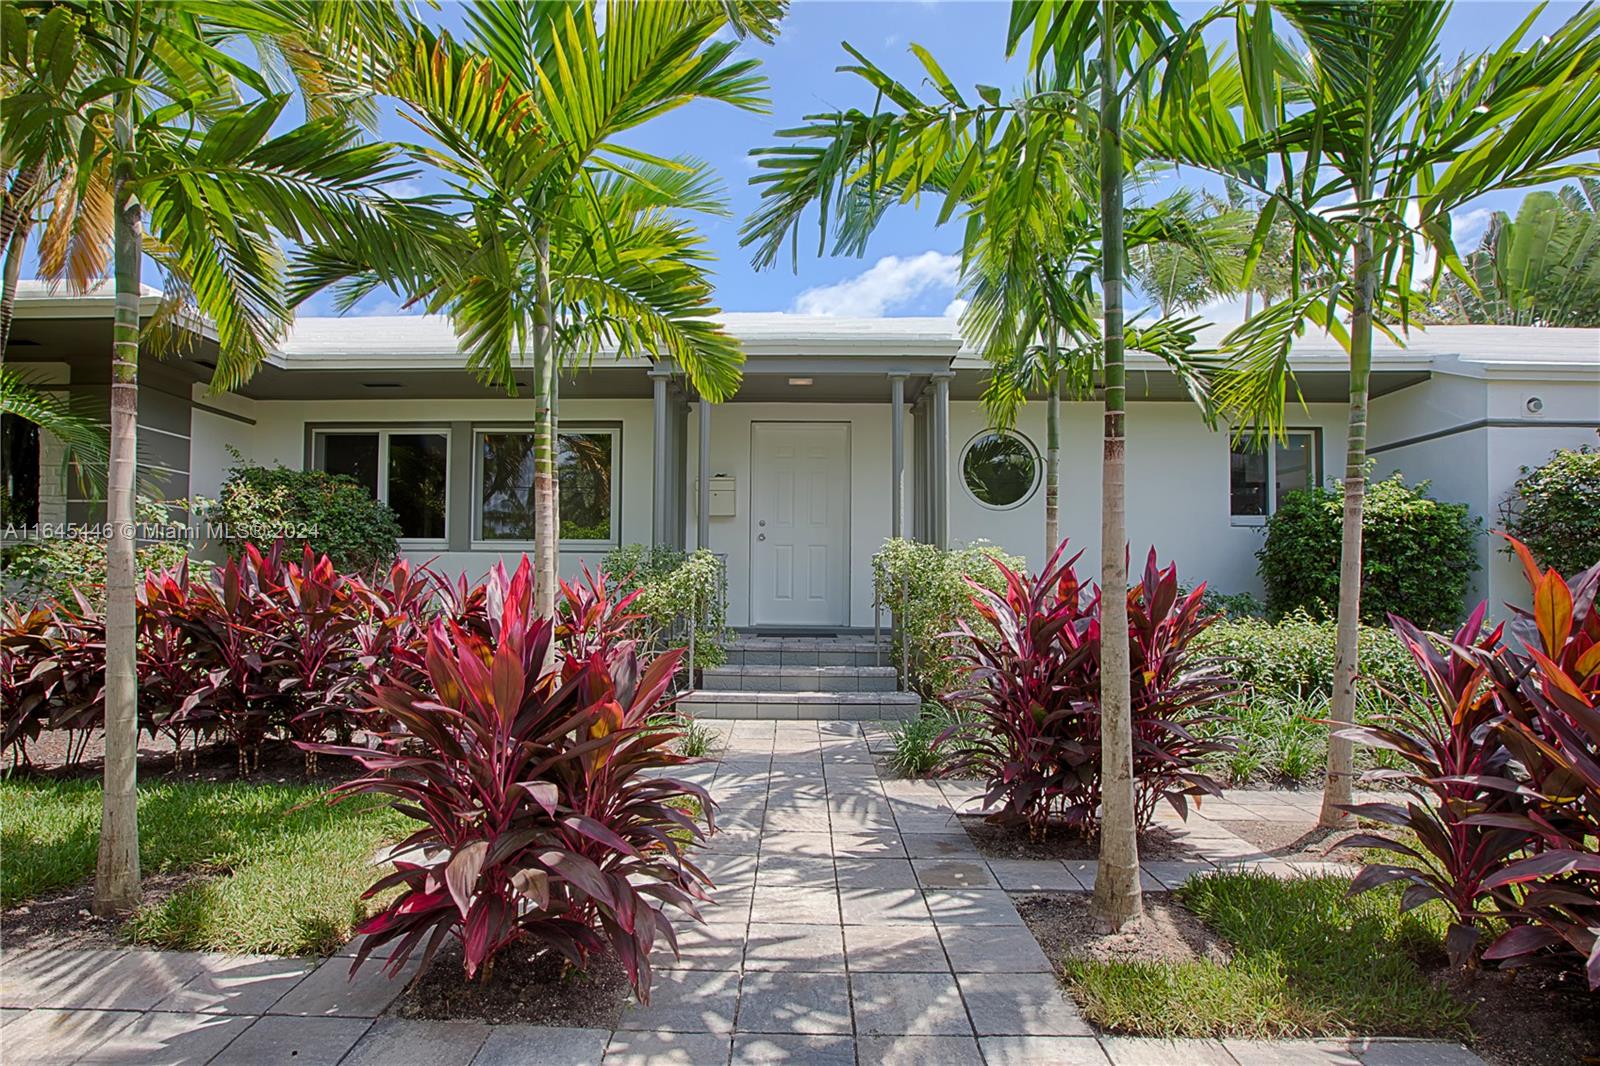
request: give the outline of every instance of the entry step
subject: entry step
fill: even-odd
[[[711,690],[701,689],[685,694],[678,702],[679,709],[696,717],[709,718],[840,720],[902,720],[916,717],[920,707],[920,700],[916,693],[891,691],[853,692],[758,690]]]
[[[877,645],[868,637],[782,637],[740,636],[727,646],[728,666],[797,666],[814,667],[851,666],[870,667],[891,664],[892,656],[887,645]]]
[[[765,665],[747,664],[707,668],[703,672],[701,688],[708,690],[731,690],[805,692],[891,692],[897,688],[897,672],[893,666],[867,666],[849,665],[831,666]]]

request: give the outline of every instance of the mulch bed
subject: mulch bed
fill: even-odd
[[[122,919],[98,917],[91,912],[94,889],[92,878],[69,890],[20,904],[0,912],[0,936],[7,951],[19,951],[42,947],[80,949],[115,948],[125,946],[128,940],[121,934]],[[158,904],[186,887],[214,876],[203,872],[188,871],[176,873],[157,873],[144,876],[141,883],[144,904]]]
[[[1277,821],[1269,819],[1247,819],[1229,820],[1217,819],[1215,824],[1235,834],[1274,858],[1290,861],[1321,861],[1363,864],[1363,848],[1343,846],[1343,842],[1359,830],[1326,828],[1309,821]]]
[[[1091,911],[1091,898],[1083,892],[1013,895],[1019,912],[1054,967],[1067,959],[1095,962],[1129,962],[1180,963],[1208,960],[1224,965],[1231,956],[1228,946],[1170,894],[1144,894],[1144,916],[1113,935],[1103,932]]]
[[[585,973],[573,972],[556,952],[540,951],[530,944],[513,944],[498,954],[488,981],[464,979],[461,944],[453,941],[440,948],[428,970],[390,1007],[389,1013],[403,1018],[441,1020],[466,1019],[484,1020],[492,1024],[527,1023],[547,1026],[613,1029],[620,1023],[622,1010],[633,996],[622,964],[611,954],[593,956]]]
[[[1052,827],[1041,841],[1032,841],[1025,826],[1000,826],[987,822],[981,815],[959,815],[959,821],[978,850],[987,859],[1096,860],[1099,854],[1097,840],[1065,827]],[[1161,861],[1202,860],[1202,853],[1162,826],[1152,826],[1139,834],[1139,855],[1142,860]]]
[[[315,775],[306,775],[306,754],[287,741],[273,739],[262,744],[255,767],[241,778],[236,747],[222,740],[206,744],[197,749],[186,743],[180,773],[170,737],[139,734],[138,772],[141,779],[171,778],[188,781],[223,782],[238,780],[284,784],[335,784],[357,775],[361,768],[350,758],[320,755]],[[80,760],[70,765],[65,762],[68,752],[68,733],[49,729],[28,744],[29,764],[8,771],[17,775],[62,780],[99,779],[103,772],[103,736],[100,730],[93,730]]]
[[[1495,1066],[1583,1066],[1600,1062],[1600,993],[1589,993],[1576,973],[1558,971],[1546,965],[1534,964],[1514,970],[1488,970],[1464,973],[1448,971],[1435,976],[1460,999],[1472,1005],[1469,1021],[1475,1037],[1473,1050]]]

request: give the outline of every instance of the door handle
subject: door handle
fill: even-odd
[[[758,541],[765,541],[766,537],[765,533],[759,533],[758,536]]]

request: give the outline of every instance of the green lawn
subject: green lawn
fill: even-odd
[[[1287,880],[1240,872],[1192,880],[1178,893],[1184,903],[1233,946],[1233,958],[1226,966],[1204,961],[1178,964],[1065,962],[1064,975],[1073,994],[1094,1024],[1116,1031],[1167,1037],[1270,1037],[1371,1035],[1468,1038],[1465,1007],[1427,978],[1415,959],[1438,955],[1445,925],[1432,905],[1403,916],[1397,913],[1397,892],[1377,891],[1353,898],[1347,896],[1348,882],[1333,878]]]
[[[323,802],[321,787],[268,784],[150,783],[140,788],[141,861],[145,872],[203,871],[214,875],[138,912],[124,929],[134,941],[174,948],[291,954],[327,952],[348,938],[352,925],[368,912],[358,895],[382,872],[370,864],[378,847],[407,833],[409,820],[375,803],[356,800],[332,808]],[[101,798],[97,781],[0,781],[0,850],[0,905],[8,906],[77,884],[93,875]]]

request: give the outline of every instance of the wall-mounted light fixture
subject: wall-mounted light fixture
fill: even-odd
[[[810,386],[814,384],[814,379],[810,377],[789,377],[788,384],[792,386]]]

